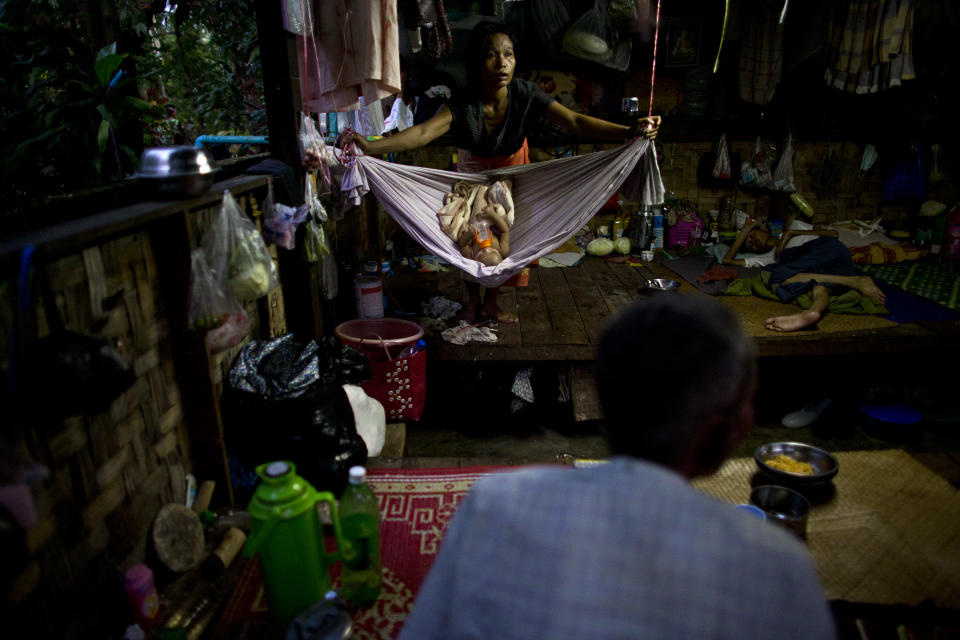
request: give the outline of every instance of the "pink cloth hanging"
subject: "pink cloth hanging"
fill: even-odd
[[[298,39],[298,62],[302,99],[306,110],[319,113],[356,110],[361,107],[360,95],[367,105],[400,91],[401,87],[396,0],[309,0],[304,0],[304,35]]]
[[[639,138],[616,149],[477,173],[460,173],[443,170],[389,163],[372,156],[344,157],[345,171],[341,189],[357,201],[371,190],[388,213],[411,237],[427,250],[460,269],[471,279],[487,287],[498,286],[533,261],[550,252],[574,235],[616,192],[621,191],[628,198],[646,204],[662,204],[664,189],[653,143],[645,138]],[[445,195],[456,181],[489,182],[496,177],[510,177],[513,182],[513,197],[516,215],[511,232],[511,254],[496,266],[487,266],[463,256],[454,242],[442,232],[437,216]]]

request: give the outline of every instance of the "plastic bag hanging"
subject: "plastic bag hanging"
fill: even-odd
[[[264,222],[264,239],[268,242],[288,250],[294,249],[296,245],[295,241],[297,227],[307,219],[309,212],[308,206],[304,204],[297,207],[291,207],[277,203],[266,215]]]
[[[717,146],[715,161],[712,173],[713,177],[717,179],[727,180],[731,178],[731,164],[725,134],[722,134]]]
[[[247,314],[239,303],[222,289],[214,271],[209,267],[204,250],[196,247],[191,253],[191,269],[188,314],[188,325],[190,329],[206,333],[204,339],[212,353],[217,353],[239,344],[246,335],[248,320]]]
[[[225,277],[227,290],[239,300],[255,300],[280,285],[276,267],[259,231],[251,219],[241,212],[231,193],[225,189],[221,209],[204,239],[204,248],[211,268],[223,282]]]
[[[322,127],[318,130],[311,116],[307,113],[300,112],[299,143],[303,168],[310,171],[320,170],[327,188],[331,185],[330,164],[332,160],[331,154],[326,146]]]
[[[618,39],[616,30],[608,14],[601,6],[601,1],[597,0],[592,8],[588,10],[573,23],[565,32],[563,38],[563,49],[571,55],[602,64],[606,63],[613,58]]]
[[[794,180],[792,135],[788,134],[788,138],[784,149],[779,160],[773,175],[773,187],[775,191],[792,192],[796,191]]]

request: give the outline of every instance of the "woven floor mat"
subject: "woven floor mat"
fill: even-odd
[[[753,296],[746,297],[734,296],[719,296],[718,300],[736,312],[751,337],[781,338],[789,340],[791,336],[807,334],[846,333],[897,326],[897,323],[875,315],[859,315],[828,313],[813,328],[785,334],[767,330],[764,323],[767,318],[798,313],[801,309],[798,305],[782,303]]]
[[[807,543],[815,562],[828,599],[867,603],[917,605],[928,600],[940,607],[960,610],[960,493],[945,480],[899,449],[882,451],[836,453],[840,471],[831,484],[815,489],[802,489],[812,506],[807,532]],[[707,494],[731,503],[747,503],[752,485],[774,484],[758,473],[752,457],[728,460],[715,476],[694,481],[693,485]]]

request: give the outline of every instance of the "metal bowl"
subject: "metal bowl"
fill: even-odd
[[[148,185],[153,195],[162,198],[182,198],[196,196],[206,192],[212,184],[217,170],[213,157],[206,148],[187,146],[175,147],[156,147],[145,150],[141,156],[140,170],[135,177],[142,183]]]
[[[838,472],[839,467],[837,459],[833,455],[822,449],[807,444],[795,442],[775,442],[762,445],[755,450],[754,458],[758,468],[767,475],[783,483],[795,485],[808,485],[829,482]],[[814,474],[801,474],[786,471],[769,466],[766,462],[775,459],[780,454],[784,454],[795,460],[810,464],[814,470]]]
[[[657,291],[669,291],[677,288],[681,285],[678,281],[666,278],[655,278],[646,280],[645,285],[646,289]]]

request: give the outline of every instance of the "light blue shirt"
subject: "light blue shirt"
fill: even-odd
[[[782,530],[696,491],[679,475],[663,467],[631,458],[615,458],[610,464],[584,469],[546,467],[492,475],[478,481],[456,512],[439,553],[399,637],[406,640],[495,639],[688,639],[801,638],[808,640],[835,638],[834,624],[809,555],[802,542]]]

